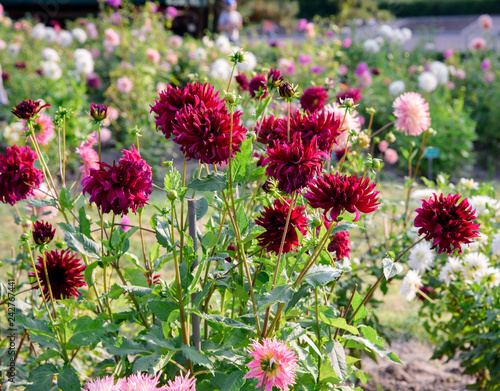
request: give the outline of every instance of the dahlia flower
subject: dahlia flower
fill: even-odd
[[[460,201],[461,196],[458,194],[439,195],[434,194],[429,200],[422,200],[422,207],[416,210],[417,215],[414,222],[415,227],[419,228],[418,235],[425,235],[425,239],[432,242],[432,249],[438,248],[438,253],[446,252],[450,254],[455,250],[462,252],[461,244],[468,244],[473,242],[472,238],[480,236],[478,230],[480,225],[473,222],[476,217],[475,212],[466,198]]]
[[[409,270],[403,280],[400,292],[406,299],[408,301],[413,300],[416,296],[419,289],[422,284],[421,277],[418,272],[413,270]]]
[[[133,145],[130,150],[122,150],[123,157],[119,160],[118,164],[115,163],[111,166],[103,162],[99,162],[99,169],[89,168],[89,176],[82,180],[83,194],[90,194],[90,202],[96,204],[100,209],[102,214],[112,211],[116,214],[126,215],[131,208],[134,213],[140,208],[146,205],[152,191],[152,175],[151,168],[142,158]]]
[[[430,125],[431,121],[429,113],[429,105],[420,94],[413,92],[407,92],[397,98],[396,99],[393,104],[394,110],[394,114],[396,117],[395,126],[397,130],[404,131],[406,135],[417,136],[426,131]]]
[[[484,38],[480,37],[475,37],[477,38],[472,39],[469,44],[469,48],[472,50],[476,50],[480,51],[485,49],[486,47],[486,42]]]
[[[50,107],[50,104],[46,104],[42,105],[40,101],[25,100],[15,106],[16,107],[10,111],[17,117],[23,120],[27,120],[32,118],[39,114],[42,109],[46,107]]]
[[[349,241],[350,233],[347,231],[341,231],[332,236],[327,248],[328,252],[335,252],[337,260],[341,260],[345,258],[349,258],[351,250],[350,248],[351,242]]]
[[[196,379],[190,376],[189,370],[185,377],[182,373],[178,376],[176,376],[174,380],[169,380],[165,389],[165,391],[196,391],[195,385]]]
[[[84,164],[78,168],[83,174],[83,178],[89,177],[90,173],[90,169],[99,169],[99,158],[98,154],[92,147],[88,145],[88,142],[82,142],[80,146],[76,148],[75,152],[79,154]]]
[[[355,88],[349,88],[347,89],[339,92],[336,97],[336,101],[340,104],[342,99],[342,102],[349,98],[353,100],[356,105],[362,98],[362,96],[361,91]]]
[[[487,14],[482,14],[478,19],[478,21],[481,27],[485,30],[489,30],[493,28],[493,22],[491,16],[490,16]]]
[[[248,79],[247,78],[245,74],[241,73],[240,73],[236,76],[235,77],[235,81],[238,83],[240,92],[241,91],[247,91],[249,87]]]
[[[175,117],[178,111],[189,105],[196,108],[203,104],[206,109],[210,109],[219,105],[220,100],[218,96],[218,92],[214,92],[214,87],[207,83],[203,84],[199,83],[191,84],[188,83],[183,89],[175,88],[167,84],[167,89],[161,92],[159,96],[159,100],[155,99],[155,105],[151,107],[150,112],[155,112],[156,129],[160,128],[167,139],[171,137],[173,130],[173,125],[176,121]]]
[[[90,380],[85,384],[84,388],[81,388],[81,391],[117,391],[117,390],[114,384],[114,380],[113,376],[107,376],[102,378],[98,378],[94,380]]]
[[[272,391],[274,385],[281,390],[287,390],[295,384],[295,379],[297,366],[297,359],[295,353],[283,342],[276,339],[265,338],[261,343],[254,340],[248,351],[253,358],[251,362],[246,365],[251,369],[244,377],[245,379],[252,378],[256,378],[260,380],[255,388],[259,388],[265,384],[265,391]]]
[[[336,174],[325,174],[321,177],[315,179],[309,186],[309,191],[305,193],[304,197],[308,200],[311,207],[316,208],[322,208],[327,219],[336,221],[339,215],[345,211],[356,214],[354,221],[360,220],[360,213],[369,213],[374,211],[378,208],[379,200],[377,197],[380,191],[374,191],[376,184],[370,182],[369,178],[359,178],[356,176],[349,176]]]
[[[123,93],[127,94],[131,92],[133,87],[133,82],[129,78],[125,76],[118,79],[116,83],[117,89],[122,93]]]
[[[275,141],[281,138],[283,136],[278,132],[278,128],[283,120],[280,118],[275,118],[273,114],[269,116],[264,118],[260,121],[256,123],[254,130],[257,136],[257,141],[263,144],[267,145],[271,145]]]
[[[90,116],[96,121],[103,121],[107,116],[107,112],[108,108],[106,105],[100,104],[92,103],[90,107]]]
[[[336,143],[339,149],[344,149],[347,147],[347,143],[349,132],[347,131],[351,131],[357,134],[361,131],[361,123],[360,118],[356,109],[352,110],[352,114],[344,108],[341,108],[337,102],[333,102],[335,103],[325,106],[324,111],[329,112],[334,114],[335,118],[339,119],[341,124],[343,124],[340,130],[339,135],[336,139]]]
[[[116,384],[116,391],[166,391],[166,386],[162,386],[157,388],[158,384],[158,380],[162,372],[158,372],[155,376],[139,373],[131,375],[127,378],[120,381]]]
[[[172,140],[179,145],[180,149],[188,160],[193,158],[208,164],[219,164],[223,162],[227,162],[229,158],[233,158],[236,152],[239,151],[239,144],[244,140],[247,129],[242,126],[240,119],[242,113],[238,111],[233,114],[232,144],[231,142],[231,118],[224,103],[220,102],[216,107],[207,108],[203,105],[197,108],[191,106],[185,107],[177,114],[176,119],[173,123],[175,138]],[[229,156],[230,144],[232,145],[232,156]]]
[[[306,186],[321,170],[322,163],[327,157],[325,152],[318,150],[317,145],[316,138],[313,138],[311,142],[304,145],[300,135],[294,135],[291,143],[278,143],[273,146],[269,147],[267,151],[268,157],[264,159],[263,164],[268,165],[266,169],[266,174],[275,178],[278,182],[278,189],[289,194]]]
[[[45,253],[48,279],[54,299],[62,299],[72,297],[76,297],[80,295],[77,289],[79,287],[85,286],[84,275],[85,265],[79,262],[82,260],[74,253],[70,253],[69,249],[64,251],[56,250]],[[42,257],[38,256],[38,265],[36,265],[36,272],[42,286],[41,289],[45,297],[49,297],[49,290]],[[36,279],[33,283],[33,289],[39,288]],[[35,270],[28,274],[33,277],[35,276]]]
[[[464,271],[464,267],[459,257],[449,257],[446,263],[442,268],[438,276],[438,279],[443,282],[448,286],[451,282],[456,280],[459,275]]]
[[[328,100],[328,95],[325,87],[314,86],[309,88],[305,89],[300,99],[300,104],[303,109],[308,111],[312,113],[323,108],[325,104]]]
[[[430,244],[426,242],[421,242],[416,245],[410,250],[408,263],[411,269],[418,271],[425,272],[426,270],[430,270],[434,262],[435,255],[431,248]]]
[[[0,154],[0,201],[4,203],[8,203],[12,205],[21,200],[34,195],[34,188],[40,187],[43,177],[42,170],[35,168],[34,163],[37,158],[36,153],[31,150],[29,146],[19,148],[16,144],[11,147],[7,147],[5,154]]]
[[[438,80],[436,76],[431,72],[425,71],[420,74],[418,78],[418,87],[422,90],[426,92],[431,92],[435,90],[438,85]]]
[[[272,88],[278,88],[283,82],[283,77],[281,76],[281,72],[277,69],[270,68],[270,71],[268,72],[267,79],[267,87],[271,89]]]
[[[268,96],[266,80],[266,76],[259,74],[258,75],[252,78],[249,84],[248,90],[252,98],[257,98],[256,94],[260,89],[264,92],[263,95],[258,97],[258,99],[267,97]]]
[[[38,143],[42,145],[47,145],[54,134],[54,125],[52,121],[51,117],[45,114],[41,114],[40,116],[35,118],[33,122],[34,131],[35,137]],[[28,121],[24,121],[25,130],[28,130],[26,123]]]
[[[44,245],[49,243],[53,240],[56,230],[52,228],[52,224],[43,221],[37,221],[33,224],[33,228],[32,235],[35,243],[39,245]]]
[[[276,199],[272,205],[264,208],[262,215],[255,220],[256,224],[265,228],[266,232],[260,234],[257,238],[260,246],[266,247],[267,251],[278,254],[282,239],[291,201],[282,202],[280,199]],[[304,234],[307,232],[307,220],[304,213],[306,207],[302,206],[297,206],[292,210],[288,228],[285,237],[284,247],[281,253],[287,253],[293,250],[293,246],[299,246],[299,241],[297,230]]]

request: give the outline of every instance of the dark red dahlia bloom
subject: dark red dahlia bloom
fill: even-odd
[[[236,76],[235,77],[235,81],[238,83],[240,92],[241,91],[247,91],[249,87],[249,83],[247,78],[245,74],[244,74],[241,73]]]
[[[101,85],[101,81],[99,77],[96,73],[91,73],[86,75],[86,83],[88,87],[93,88],[99,88]]]
[[[355,105],[356,104],[362,99],[362,96],[361,91],[355,88],[349,88],[338,93],[336,98],[338,103],[341,103],[340,100],[344,101],[348,98],[354,99],[353,100]]]
[[[268,72],[267,79],[267,87],[270,88],[278,88],[283,82],[284,81],[279,70],[277,69],[270,68],[270,71]]]
[[[479,229],[480,225],[472,221],[477,218],[473,209],[465,197],[460,203],[461,196],[458,194],[448,194],[447,196],[434,194],[429,200],[422,200],[422,207],[416,210],[417,215],[414,221],[414,226],[419,228],[418,235],[425,235],[425,239],[432,242],[432,249],[438,248],[438,253],[446,253],[450,254],[457,248],[462,253],[461,244],[468,244],[473,242],[472,238],[479,236]]]
[[[269,147],[267,151],[268,157],[263,161],[264,165],[268,164],[266,170],[266,174],[275,178],[278,182],[278,189],[289,194],[306,186],[321,170],[321,165],[327,156],[324,152],[319,150],[317,146],[316,137],[309,143],[304,145],[300,136],[295,134],[291,143],[277,143],[273,146]]]
[[[77,288],[87,285],[84,281],[84,275],[85,265],[81,263],[81,258],[77,258],[77,254],[71,253],[69,249],[64,251],[54,251],[46,252],[46,263],[48,278],[54,299],[63,299],[73,297],[78,297],[80,294]],[[42,286],[42,291],[45,297],[49,298],[49,292],[48,283],[44,269],[42,257],[38,256],[38,265],[36,265],[36,272]],[[36,279],[33,283],[33,289],[39,288]],[[29,275],[35,278],[35,271],[31,271]]]
[[[298,110],[290,117],[290,135],[300,134],[301,138],[304,143],[309,143],[316,137],[319,149],[328,153],[335,142],[337,137],[342,133],[341,126],[341,118],[336,118],[334,113],[326,112],[316,112],[311,114],[307,113],[303,115]],[[287,121],[284,119],[277,124],[279,135],[276,136],[283,142],[287,140]]]
[[[50,107],[50,104],[45,104],[41,106],[41,102],[37,101],[37,102],[30,100],[25,100],[15,106],[16,107],[10,111],[21,120],[27,120],[34,117],[45,107]]]
[[[257,98],[257,99],[264,98],[268,96],[268,92],[266,81],[266,79],[264,75],[260,74],[252,78],[249,84],[249,92],[252,98],[256,98],[256,94],[259,90],[261,88],[264,93],[262,96]]]
[[[33,226],[33,230],[32,232],[33,238],[35,243],[39,245],[44,245],[49,243],[53,240],[56,230],[52,228],[52,224],[43,221],[36,221]]]
[[[160,128],[167,139],[171,137],[173,130],[173,125],[177,112],[183,108],[189,105],[195,108],[203,104],[207,108],[217,107],[221,100],[218,96],[218,91],[214,92],[214,87],[207,83],[203,84],[199,83],[189,84],[183,89],[175,88],[168,84],[166,89],[159,93],[159,100],[155,99],[155,105],[151,107],[150,112],[155,112],[156,129]]]
[[[308,111],[312,113],[318,110],[323,109],[328,100],[328,96],[327,91],[325,87],[314,86],[309,88],[305,89],[300,99],[300,104],[303,109]]]
[[[34,195],[33,188],[38,188],[43,180],[43,174],[41,170],[34,167],[34,161],[38,158],[36,153],[31,150],[29,146],[19,148],[16,144],[11,147],[7,147],[5,154],[0,154],[0,201],[13,205],[17,202]]]
[[[172,140],[177,143],[188,160],[193,158],[208,164],[219,164],[223,162],[227,162],[229,158],[229,149],[231,138],[231,119],[226,107],[222,102],[217,107],[209,108],[202,106],[195,108],[191,106],[186,107],[178,113],[173,124],[175,138]],[[237,111],[233,115],[232,154],[231,159],[239,149],[239,144],[244,140],[247,129],[243,127],[240,121],[241,112]]]
[[[341,231],[332,236],[331,240],[327,248],[329,252],[335,252],[337,260],[341,260],[345,258],[349,258],[351,250],[350,248],[351,242],[349,241],[350,233],[347,231]]]
[[[92,103],[90,109],[90,115],[94,120],[99,121],[103,121],[107,116],[107,112],[108,108],[106,105],[100,104]]]
[[[283,120],[279,118],[275,118],[274,115],[271,115],[256,123],[254,130],[257,135],[257,141],[263,144],[268,145],[272,144],[274,140],[275,141],[282,138],[282,134],[278,132],[278,128]],[[286,130],[286,122],[285,124],[285,132]]]
[[[346,149],[345,148],[343,149],[336,149],[335,152],[335,158],[337,161],[341,161],[346,153]],[[346,161],[349,161],[348,155],[349,157],[349,150],[345,158]]]
[[[23,70],[21,69],[26,69],[26,63],[23,61],[16,61],[14,65],[16,69],[18,69]]]
[[[356,176],[349,176],[336,174],[325,174],[321,177],[315,179],[309,187],[309,191],[305,193],[305,197],[309,202],[310,206],[314,208],[323,208],[325,217],[335,221],[341,213],[345,211],[356,214],[354,221],[360,220],[360,213],[369,213],[375,211],[379,204],[377,196],[380,191],[374,191],[376,184],[370,182],[369,178],[363,179]],[[329,217],[327,214],[329,210]]]
[[[130,208],[135,213],[137,209],[146,205],[152,191],[152,173],[151,168],[141,157],[133,145],[130,150],[122,150],[123,157],[119,161],[117,165],[115,161],[112,166],[103,162],[99,162],[99,169],[90,168],[88,176],[82,182],[83,194],[90,194],[90,202],[96,204],[100,209],[102,213],[108,213],[112,211],[116,214],[127,215]]]
[[[276,199],[271,207],[264,207],[262,215],[255,220],[256,224],[264,227],[266,231],[257,237],[260,246],[266,247],[267,251],[278,254],[284,231],[289,210],[290,200],[286,199],[284,203],[280,199]],[[285,238],[284,246],[282,252],[287,253],[293,250],[292,246],[298,246],[299,243],[297,230],[304,234],[307,232],[307,220],[304,214],[305,206],[297,206],[292,210],[288,229]]]

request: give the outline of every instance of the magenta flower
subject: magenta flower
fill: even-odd
[[[353,99],[354,103],[357,104],[361,100],[362,96],[361,91],[355,88],[349,88],[347,89],[339,92],[336,97],[338,103],[342,103],[339,101],[344,101],[349,98]]]
[[[394,114],[396,117],[395,126],[397,130],[402,130],[407,135],[417,136],[427,130],[431,123],[428,104],[420,94],[413,92],[407,92],[396,98],[393,104],[394,110]]]
[[[170,20],[176,19],[174,18],[177,17],[178,13],[178,11],[175,7],[171,6],[168,6],[165,10],[165,17]]]
[[[34,117],[39,114],[42,109],[46,107],[50,107],[50,104],[46,104],[42,105],[40,101],[25,100],[15,106],[16,107],[10,111],[17,117],[23,120],[27,120]]]
[[[328,100],[328,95],[325,87],[314,86],[309,88],[305,89],[300,99],[300,104],[303,109],[308,111],[312,113],[319,110],[323,109]]]
[[[258,74],[258,75],[252,78],[249,84],[248,90],[252,98],[260,99],[261,97],[264,98],[268,95],[267,82],[266,78],[263,74]],[[256,97],[256,93],[260,90],[264,92],[262,96],[260,97]]]
[[[54,125],[50,116],[45,114],[41,114],[40,116],[35,118],[33,122],[33,126],[36,139],[39,144],[44,145],[48,145],[49,142],[54,135]],[[28,130],[26,123],[28,121],[24,121],[25,130]]]
[[[481,64],[481,70],[484,71],[488,71],[486,70],[490,69],[491,65],[491,61],[487,58],[488,59],[484,59]]]
[[[106,3],[110,6],[116,8],[120,6],[121,4],[121,0],[106,0]]]
[[[341,231],[332,236],[330,242],[327,247],[328,251],[336,254],[336,260],[341,260],[345,258],[349,258],[351,251],[350,247],[351,243],[349,240],[350,235],[349,231]]]
[[[285,343],[276,339],[265,338],[262,343],[254,340],[248,351],[253,358],[251,362],[246,365],[251,369],[244,377],[245,379],[252,378],[256,378],[260,380],[255,388],[259,388],[265,384],[265,391],[272,391],[274,385],[283,391],[287,390],[295,384],[296,369],[298,368],[296,354]]]
[[[190,373],[189,371],[184,377],[182,373],[178,376],[176,376],[174,380],[169,380],[165,389],[165,391],[196,391],[195,383],[196,381],[195,377],[190,377]]]
[[[236,76],[235,77],[235,81],[238,83],[240,92],[241,91],[247,91],[249,87],[248,79],[247,78],[245,74],[241,73],[240,73]]]
[[[52,228],[51,224],[42,220],[40,221],[34,221],[32,235],[35,243],[39,245],[44,245],[49,243],[53,240],[56,230]]]

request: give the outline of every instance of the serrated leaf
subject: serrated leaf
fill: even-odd
[[[53,349],[49,349],[38,356],[30,365],[34,365],[39,363],[42,362],[49,360],[49,359],[54,357],[58,357],[62,358],[61,353]]]
[[[207,249],[213,247],[217,244],[217,237],[213,231],[208,231],[203,237],[201,241],[201,245],[205,248]]]
[[[387,257],[382,260],[384,275],[387,281],[403,271],[403,265],[399,263],[394,262],[393,260]]]
[[[89,238],[91,237],[91,229],[90,231],[91,224],[86,214],[85,209],[83,206],[78,210],[79,216],[79,220],[80,232]]]
[[[245,379],[243,379],[244,374],[242,371],[238,370],[234,372],[233,372],[228,376],[227,377],[221,390],[222,391],[240,391],[242,387],[245,383]]]
[[[336,341],[330,341],[326,342],[324,346],[326,351],[332,367],[337,377],[344,381],[347,377],[347,366],[344,348],[339,342],[335,340]]]
[[[336,269],[329,265],[323,265],[313,265],[308,272],[305,277],[305,281],[314,287],[320,286],[335,280],[341,275],[341,270]]]
[[[69,342],[77,346],[87,346],[99,342],[101,336],[105,336],[109,332],[119,328],[115,325],[106,327],[104,325],[104,321],[85,316],[73,320],[68,323],[66,327],[67,329],[67,333],[66,337],[69,338]]]
[[[240,145],[240,152],[236,153],[234,158],[231,162],[231,172],[233,183],[238,183],[244,180],[248,172],[248,168],[251,160],[252,148],[252,139],[245,139]],[[226,171],[226,176],[229,175],[229,170]]]
[[[111,287],[109,292],[107,293],[106,294],[107,297],[111,299],[118,299],[124,291],[122,287],[115,283],[111,286]]]
[[[285,283],[287,284],[280,285],[276,287],[269,292],[261,295],[258,301],[258,310],[264,309],[278,302],[283,303],[287,303],[291,300],[293,296],[296,291],[292,287],[292,283]]]
[[[227,178],[221,174],[212,173],[203,178],[198,178],[193,180],[189,183],[187,187],[194,190],[199,191],[211,191],[209,192],[217,191],[221,191],[227,188],[228,184]]]
[[[187,359],[191,360],[193,363],[197,364],[202,365],[208,368],[212,368],[212,362],[208,359],[209,358],[191,346],[184,345],[181,347],[181,351]]]
[[[197,314],[202,318],[207,320],[224,326],[230,328],[237,328],[249,330],[254,330],[255,328],[254,326],[248,325],[234,319],[215,314],[210,314],[202,313],[198,311],[192,311]]]
[[[161,300],[163,301],[152,301],[148,303],[148,305],[155,316],[157,316],[160,320],[165,321],[169,321],[170,314],[174,311],[179,310],[179,306],[171,301],[167,301]]]
[[[100,262],[96,261],[86,266],[84,274],[84,278],[86,283],[87,283],[88,288],[91,288],[94,284],[95,282],[93,277],[93,273],[95,269],[99,264],[99,263]]]
[[[357,308],[362,304],[363,298],[361,297],[357,291],[356,291],[353,298],[352,303],[352,310],[356,312]],[[368,313],[368,312],[363,304],[362,306],[357,313],[354,319],[353,320],[354,323],[364,318]]]
[[[81,384],[77,374],[73,369],[65,365],[62,370],[58,376],[58,380],[57,383],[59,388],[63,391],[80,391]]]
[[[36,208],[38,208],[48,206],[56,207],[56,203],[55,203],[54,199],[50,198],[51,199],[47,198],[48,199],[30,199],[26,200],[28,204]]]
[[[159,362],[161,358],[161,354],[153,354],[151,355],[139,356],[134,360],[132,368],[132,372],[138,372],[147,371],[155,366]]]
[[[245,211],[243,206],[241,205],[238,209],[236,213],[236,218],[240,232],[241,236],[244,236],[247,232],[249,226],[249,222]]]
[[[146,342],[147,341],[137,342],[122,336],[118,338],[111,338],[101,339],[103,345],[110,354],[115,355],[121,356],[126,355],[132,355],[146,353],[151,353],[145,346]]]
[[[347,324],[346,320],[343,318],[338,318],[334,319],[328,318],[322,313],[321,314],[320,312],[319,317],[322,322],[334,327],[348,331],[358,336],[359,332],[356,327]]]
[[[26,386],[25,391],[46,391],[51,389],[53,377],[58,373],[57,368],[52,364],[48,363],[37,367],[29,372],[28,382],[33,383]]]
[[[374,352],[381,357],[386,358],[394,362],[399,364],[403,364],[399,358],[395,353],[387,351],[384,347],[377,344],[365,338],[358,336],[350,335],[346,335],[343,337],[349,340],[352,340],[364,346],[370,350]],[[381,337],[376,337],[379,338]]]
[[[72,199],[70,191],[66,188],[62,187],[60,191],[59,200],[61,207],[68,209],[72,209],[74,202]]]
[[[196,219],[197,221],[204,217],[208,210],[209,204],[205,197],[196,200]]]
[[[172,246],[172,242],[169,227],[170,229],[170,224],[162,219],[160,216],[156,216],[155,230],[156,234],[156,238],[159,244],[164,247],[166,248],[170,248]]]
[[[64,239],[67,245],[73,250],[89,257],[94,258],[99,258],[101,253],[101,248],[98,243],[79,232],[74,233],[63,229],[62,223],[58,223],[65,233],[65,237]]]

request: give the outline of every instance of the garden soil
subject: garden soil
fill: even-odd
[[[462,375],[462,369],[458,361],[454,360],[447,362],[443,360],[430,360],[433,350],[432,345],[414,341],[394,342],[388,349],[398,355],[405,366],[399,365],[385,359],[380,359],[378,364],[368,359],[365,362],[364,371],[372,376],[373,380],[361,387],[366,391],[460,391],[465,390],[466,386],[474,383],[474,378],[467,375]]]

